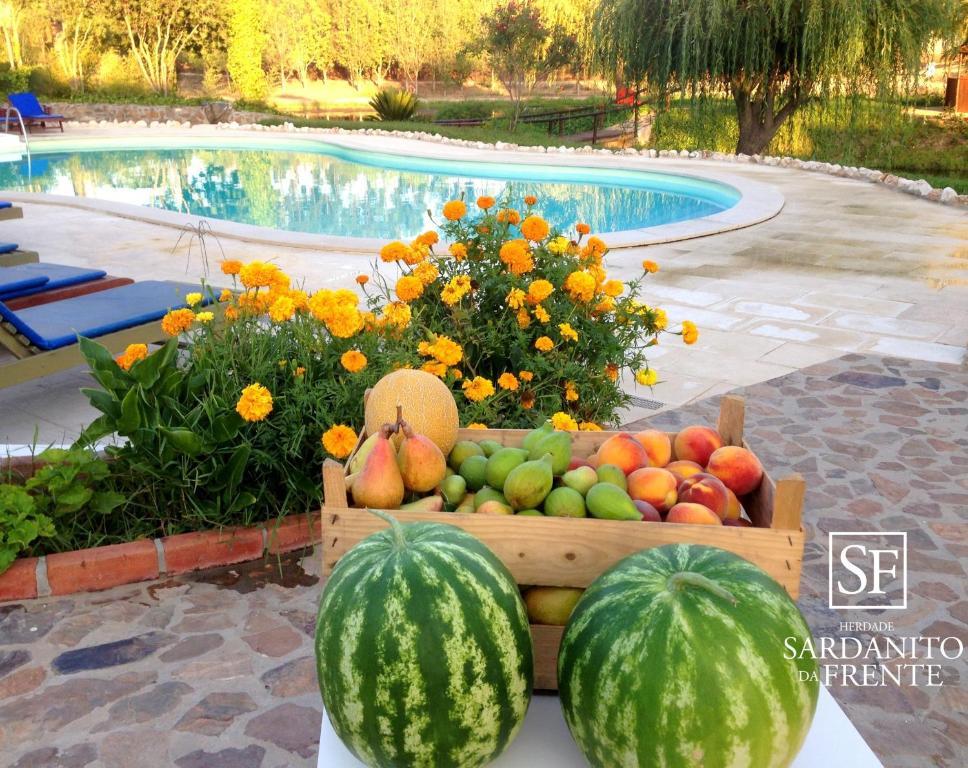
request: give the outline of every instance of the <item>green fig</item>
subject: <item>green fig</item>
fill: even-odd
[[[468,440],[464,440],[456,443],[452,449],[448,457],[448,463],[451,468],[458,472],[464,460],[471,456],[484,456],[484,452],[478,443]]]
[[[630,497],[625,491],[611,483],[603,482],[595,485],[588,492],[585,498],[585,502],[590,513],[594,517],[602,519],[621,520],[633,520],[640,521],[642,516]]]
[[[467,488],[466,480],[460,475],[454,475],[445,478],[441,485],[441,492],[445,500],[448,504],[455,505],[459,504],[464,498],[466,494]]]
[[[497,501],[504,505],[508,505],[508,501],[501,492],[488,486],[484,486],[474,494],[473,505],[475,509],[487,501]]]
[[[527,452],[522,449],[509,447],[500,449],[488,458],[485,476],[486,484],[494,488],[502,488],[505,481],[512,469],[521,464],[528,458]]]
[[[516,515],[521,516],[545,516],[540,510],[534,509],[525,509],[517,512]]]
[[[482,440],[479,444],[483,451],[485,456],[489,457],[499,450],[504,447],[502,444],[494,440]]]
[[[552,457],[552,471],[555,476],[561,475],[567,471],[571,460],[572,446],[572,439],[569,433],[561,431],[556,431],[543,437],[536,442],[531,449],[528,458],[532,460],[539,458],[548,452]]]
[[[533,446],[540,440],[553,432],[554,428],[551,421],[546,421],[544,424],[528,433],[522,440],[521,448],[522,448],[530,453]]]
[[[544,513],[549,516],[564,517],[586,517],[586,507],[584,498],[579,492],[571,488],[563,486],[554,489],[550,492],[544,502]]]
[[[476,491],[485,485],[485,473],[488,459],[481,454],[468,456],[461,464],[459,470],[459,474],[465,479],[468,490]]]
[[[627,490],[627,479],[625,473],[620,467],[610,464],[603,464],[597,468],[597,477],[599,483],[609,483],[625,491]]]
[[[525,462],[512,469],[504,484],[503,492],[511,506],[516,510],[532,508],[537,508],[544,500],[551,490],[554,479],[552,471],[552,458],[550,454],[545,454],[541,459]]]
[[[576,491],[584,496],[588,491],[592,487],[600,481],[595,469],[587,466],[582,466],[566,472],[562,476],[562,483],[566,486]]]

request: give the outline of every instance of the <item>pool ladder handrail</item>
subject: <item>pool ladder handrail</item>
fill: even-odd
[[[9,126],[11,122],[10,116],[12,112],[16,115],[19,126],[24,142],[26,151],[28,170],[28,175],[30,175],[31,163],[31,158],[28,132],[19,109],[10,104],[7,104],[4,125],[4,133],[9,133]]]

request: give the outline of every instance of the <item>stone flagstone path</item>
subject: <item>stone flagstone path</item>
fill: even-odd
[[[32,766],[178,766],[182,768],[274,768],[315,765],[321,710],[311,646],[320,584],[317,552],[82,595],[0,605],[0,765],[21,768]],[[968,373],[961,367],[857,354],[849,355],[740,390],[747,398],[747,437],[774,476],[792,468],[808,480],[804,517],[807,540],[800,605],[815,636],[840,634],[839,622],[885,619],[884,611],[835,612],[826,607],[828,530],[907,530],[909,541],[909,610],[893,613],[898,635],[956,636],[968,644],[968,601],[965,590],[968,551]],[[964,659],[943,664],[944,687],[833,688],[832,692],[887,768],[959,767],[968,763],[968,672]],[[689,423],[715,423],[717,397],[656,416],[649,424],[674,429]]]

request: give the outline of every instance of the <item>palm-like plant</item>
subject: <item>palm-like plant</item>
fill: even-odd
[[[404,121],[412,119],[418,107],[419,101],[412,92],[393,89],[382,89],[369,102],[370,107],[376,112],[379,120],[384,121]]]

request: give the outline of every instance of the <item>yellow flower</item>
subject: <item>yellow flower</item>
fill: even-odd
[[[283,275],[280,269],[275,265],[259,261],[255,261],[243,266],[240,271],[240,279],[243,285],[247,288],[269,287],[278,283]]]
[[[663,330],[667,327],[668,321],[666,311],[660,308],[654,308],[655,324],[657,330]]]
[[[548,352],[554,348],[554,342],[550,338],[546,336],[542,336],[535,341],[534,345],[537,350],[544,352]]]
[[[456,221],[462,218],[466,213],[466,204],[461,200],[453,200],[444,204],[443,209],[443,215],[447,220]]]
[[[533,242],[537,242],[544,239],[548,236],[550,229],[548,223],[540,217],[535,215],[530,215],[524,219],[520,226],[522,234],[525,238]]]
[[[238,275],[243,267],[242,262],[237,260],[223,260],[220,264],[221,272],[227,275]]]
[[[599,256],[603,255],[608,249],[604,242],[599,238],[595,236],[591,236],[586,243],[586,246],[592,254]]]
[[[467,249],[465,244],[459,242],[455,242],[450,245],[448,250],[451,256],[458,262],[463,261],[467,254]]]
[[[516,310],[523,307],[526,299],[526,295],[524,291],[518,288],[514,288],[506,295],[506,300],[510,308]]]
[[[201,302],[203,298],[202,294],[198,292],[193,292],[185,295],[185,301],[188,306],[193,307],[197,304]]]
[[[527,309],[522,308],[517,311],[516,319],[518,324],[521,329],[527,329],[531,323],[531,319]]]
[[[115,358],[118,365],[125,371],[129,370],[134,363],[147,358],[148,354],[147,344],[135,343],[127,346],[123,353]]]
[[[562,338],[577,342],[579,337],[577,332],[573,329],[571,325],[567,323],[563,323],[558,325]]]
[[[343,367],[351,373],[355,373],[365,368],[368,362],[366,356],[358,350],[350,350],[341,355],[341,363]]]
[[[294,370],[294,378],[302,378],[306,372],[306,368],[302,366],[297,366]]]
[[[424,285],[418,278],[407,275],[399,278],[396,285],[395,291],[400,300],[407,302],[414,300],[420,297],[424,290]]]
[[[238,311],[235,307],[231,306],[226,309],[224,315],[225,319],[230,322],[236,320],[238,317]]]
[[[535,205],[537,201],[537,197],[533,195],[528,195],[524,197],[524,201],[526,205],[531,206]]]
[[[554,292],[554,286],[547,280],[539,279],[532,282],[528,288],[528,300],[532,303],[539,303],[549,297]]]
[[[304,310],[308,309],[309,301],[308,296],[303,290],[291,290],[286,294],[293,303],[296,311]]]
[[[211,322],[214,318],[214,313],[209,311],[204,311],[196,314],[196,321],[203,324],[207,324]]]
[[[418,350],[421,355],[428,356],[432,356],[446,367],[457,365],[463,358],[463,351],[462,346],[446,336],[440,335],[436,337],[433,343],[422,342],[418,346]]]
[[[359,274],[355,279],[356,283],[363,286],[369,282],[370,277],[364,274]]]
[[[610,312],[615,309],[615,302],[613,298],[609,296],[605,296],[594,306],[593,311],[600,314]]]
[[[576,225],[576,232],[580,235],[587,235],[590,231],[590,227],[587,223],[579,222]]]
[[[574,271],[567,276],[563,287],[574,301],[590,302],[594,296],[596,285],[596,281],[592,274],[586,271]]]
[[[593,422],[581,422],[579,425],[579,430],[584,431],[602,431],[602,427],[597,424]]]
[[[550,319],[550,315],[540,303],[533,308],[534,315],[537,320],[542,323],[547,323]]]
[[[405,243],[398,241],[393,241],[383,246],[380,251],[380,257],[382,261],[390,263],[403,260],[408,256],[411,249]]]
[[[482,423],[475,422],[467,425],[466,429],[481,430],[485,430],[489,428],[486,425]]]
[[[421,366],[421,370],[432,374],[440,378],[445,378],[447,371],[447,366],[444,364],[437,361],[428,361]]]
[[[483,210],[487,210],[495,205],[495,199],[490,196],[478,196],[476,203],[479,208]]]
[[[234,295],[232,291],[228,289],[223,289],[219,296],[218,301],[222,303],[228,302],[232,300]]]
[[[642,263],[642,267],[645,272],[650,273],[654,273],[659,271],[659,265],[653,261],[649,260],[644,260]]]
[[[649,368],[636,372],[635,379],[637,383],[643,386],[654,386],[658,379],[658,375],[654,369]]]
[[[565,391],[566,400],[569,402],[573,402],[579,400],[579,395],[574,383],[574,382],[569,381],[566,382]]]
[[[569,248],[570,242],[566,237],[560,236],[552,239],[547,245],[548,250],[555,255],[560,255],[566,252]]]
[[[325,322],[326,327],[332,335],[341,338],[349,338],[363,328],[363,319],[362,315],[356,307],[344,305],[339,305],[332,312]]]
[[[455,380],[460,380],[463,378],[463,374],[461,370],[457,368],[453,368],[449,371],[453,376]]]
[[[573,431],[578,429],[578,425],[574,418],[567,414],[559,411],[552,416],[551,421],[555,430],[566,431]]]
[[[384,306],[381,317],[383,323],[401,330],[406,328],[410,324],[411,318],[411,311],[409,305],[403,302],[393,302]]]
[[[445,285],[441,292],[441,299],[447,306],[452,306],[460,301],[471,289],[471,282],[469,277],[465,275],[461,275],[453,278]]]
[[[684,343],[688,345],[694,344],[698,339],[698,330],[696,326],[693,322],[687,320],[682,322],[682,335]]]
[[[439,276],[439,272],[437,268],[432,262],[428,260],[421,263],[414,269],[412,274],[426,287],[436,281]]]
[[[403,255],[403,261],[409,265],[415,265],[425,260],[429,256],[430,252],[429,247],[419,239],[415,239],[411,244],[409,248]]]
[[[521,370],[518,375],[522,381],[529,382],[533,380],[534,375],[532,372],[525,370]]]
[[[624,290],[624,284],[618,280],[612,279],[606,281],[603,286],[603,290],[606,295],[613,298],[621,295]]]
[[[236,406],[236,410],[243,419],[249,422],[256,422],[264,420],[273,409],[273,401],[272,396],[268,389],[256,382],[244,388]]]
[[[502,262],[507,265],[512,274],[519,275],[529,272],[535,267],[526,241],[522,239],[515,239],[507,242],[502,245],[499,252],[499,257]]]
[[[281,296],[275,300],[269,308],[268,315],[275,323],[282,323],[291,319],[295,313],[295,303],[287,296]]]
[[[498,386],[506,390],[513,391],[518,389],[519,385],[518,379],[512,373],[506,372],[498,378]]]
[[[520,221],[520,215],[518,211],[514,209],[507,208],[499,211],[496,216],[497,220],[502,223],[507,223],[513,225],[517,225]]]
[[[322,435],[321,442],[324,448],[328,453],[336,458],[345,458],[352,452],[358,440],[357,433],[350,427],[342,424],[338,424],[333,426]]]
[[[495,394],[495,390],[493,384],[489,379],[479,376],[475,376],[474,379],[463,381],[462,388],[467,398],[475,402],[479,402]]]
[[[422,245],[431,246],[439,242],[439,237],[436,231],[427,231],[417,236],[416,241]]]
[[[613,363],[610,363],[605,366],[605,373],[607,377],[613,382],[617,381],[618,377],[619,369],[617,365]]]
[[[184,308],[169,311],[162,319],[161,324],[162,329],[168,336],[176,336],[183,332],[187,331],[195,320],[195,314],[189,309]]]

